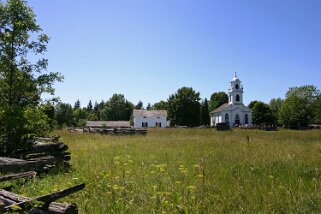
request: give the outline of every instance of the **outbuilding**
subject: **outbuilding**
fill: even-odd
[[[163,128],[167,126],[167,111],[165,110],[134,110],[133,113],[134,124],[134,128],[144,128],[159,127]]]

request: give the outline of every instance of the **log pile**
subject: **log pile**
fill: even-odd
[[[40,138],[35,141],[32,146],[28,148],[22,149],[14,153],[10,158],[6,157],[0,157],[0,173],[16,172],[27,171],[35,171],[40,172],[47,171],[55,166],[60,165],[69,166],[70,154],[67,150],[68,150],[68,146],[63,143],[58,141],[58,136],[53,138]]]
[[[147,130],[146,129],[142,129],[124,128],[84,128],[84,132],[97,133],[111,135],[145,135],[147,134]]]
[[[0,182],[21,178],[34,178],[37,172],[47,171],[53,167],[61,164],[69,166],[70,154],[66,145],[59,141],[58,137],[49,137],[36,139],[38,140],[33,143],[31,147],[19,150],[11,157],[0,157],[0,173],[16,173],[0,176]],[[65,214],[69,213],[74,214],[79,213],[76,204],[65,204],[53,202],[59,199],[73,193],[83,189],[86,185],[80,184],[54,193],[34,198],[30,198],[18,195],[0,188],[0,213],[21,213],[44,214],[48,213],[55,214]]]

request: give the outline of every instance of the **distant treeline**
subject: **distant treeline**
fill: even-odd
[[[60,102],[55,105],[45,104],[43,108],[50,120],[52,128],[60,128],[68,126],[84,126],[87,120],[108,120],[110,121],[131,120],[133,109],[162,110],[167,110],[169,119],[172,125],[176,125],[193,127],[198,126],[209,126],[210,122],[209,112],[215,109],[221,105],[228,102],[228,95],[224,92],[214,92],[209,99],[200,99],[200,93],[189,87],[181,87],[165,101],[160,101],[151,105],[149,102],[145,107],[140,100],[136,105],[126,99],[123,94],[114,94],[109,100],[94,103],[90,100],[86,107],[81,108],[81,104],[78,99],[74,105]],[[253,112],[253,124],[270,123],[281,125],[290,128],[302,128],[306,127],[311,123],[321,123],[321,95],[319,90],[313,85],[305,85],[307,86],[293,87],[287,91],[284,99],[280,98],[272,98],[268,104],[257,100],[251,102],[248,106]]]

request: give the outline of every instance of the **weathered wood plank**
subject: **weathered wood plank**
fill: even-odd
[[[13,174],[2,176],[0,176],[0,182],[12,180],[20,178],[34,178],[36,176],[36,172],[34,171],[28,171],[30,172],[26,172]]]
[[[85,187],[85,184],[82,183],[82,184],[77,185],[60,191],[46,195],[31,199],[19,202],[13,205],[7,206],[6,205],[5,210],[10,210],[12,206],[19,206],[23,212],[24,211],[30,209],[30,207],[28,207],[29,204],[35,201],[39,201],[49,205],[52,202],[64,197],[81,190]]]
[[[43,157],[26,160],[17,159],[9,158],[1,158],[0,156],[0,172],[6,173],[11,172],[16,173],[14,172],[25,171],[38,171],[42,169],[45,165],[55,165],[59,160],[52,156],[46,156],[48,157]]]
[[[59,154],[63,153],[64,151],[68,150],[68,146],[65,144],[61,142],[45,143],[39,142],[35,142],[31,147],[27,148],[21,150],[16,152],[13,157],[17,157],[19,158],[24,157],[30,154],[35,153],[45,153],[46,155]]]
[[[53,202],[49,204],[48,208],[34,208],[28,213],[42,213],[59,214],[66,214],[70,213],[73,214],[78,213],[78,209],[76,205],[74,204],[66,204],[54,202]],[[33,199],[26,197],[3,190],[0,190],[0,201],[1,203],[1,198],[5,198],[8,204],[2,203],[4,204],[3,208],[3,212],[0,212],[0,213],[4,213],[4,207],[7,206],[21,202],[25,201],[29,201]]]

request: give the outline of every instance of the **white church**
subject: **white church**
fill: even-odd
[[[251,125],[252,125],[252,112],[248,107],[243,104],[243,86],[238,78],[235,73],[234,77],[230,83],[230,87],[228,91],[229,97],[229,102],[222,105],[216,109],[211,112],[210,111],[211,121],[211,126],[216,126],[217,123],[221,123],[224,122],[229,123],[230,127],[236,126]]]

